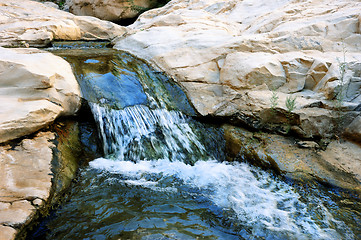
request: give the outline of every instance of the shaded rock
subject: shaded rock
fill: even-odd
[[[359,116],[355,118],[347,128],[345,129],[344,134],[346,137],[359,143],[361,143],[361,117],[359,114]]]
[[[124,28],[115,24],[92,17],[82,17],[50,7],[38,2],[27,0],[20,1],[14,0],[0,0],[0,46],[7,47],[44,47],[54,40],[110,40],[124,33]]]
[[[35,49],[6,49],[0,47],[0,97],[2,104],[0,107],[0,142],[11,140],[34,132],[54,121],[57,117],[62,116],[75,114],[80,105],[80,90],[77,82],[68,63],[59,57],[54,56],[53,54]]]
[[[320,182],[354,191],[360,196],[361,192],[361,150],[358,145],[345,141],[340,142],[336,141],[332,141],[325,150],[320,150],[317,143],[313,142],[308,142],[305,149],[305,144],[300,145],[294,139],[285,137],[279,135],[257,132],[250,132],[244,129],[224,124],[223,128],[225,132],[226,144],[229,160],[239,159],[267,169],[272,169],[284,176],[299,180],[308,180],[312,179]]]
[[[336,1],[280,1],[276,3],[265,1],[225,1],[215,0],[209,1],[197,0],[189,2],[175,0],[161,8],[148,11],[140,16],[136,22],[128,27],[128,32],[114,40],[115,48],[127,51],[150,62],[170,75],[185,88],[190,99],[200,114],[232,118],[237,118],[246,125],[260,129],[275,129],[262,119],[260,114],[270,108],[271,90],[275,90],[280,96],[278,108],[288,111],[285,102],[290,95],[298,97],[294,112],[300,119],[299,124],[289,127],[298,129],[298,134],[304,137],[330,137],[335,130],[330,128],[337,119],[339,109],[332,102],[341,90],[347,93],[342,100],[355,107],[359,104],[361,91],[359,83],[359,65],[361,58],[360,31],[359,27],[361,3],[350,0],[342,2]],[[317,110],[327,117],[319,124]],[[342,78],[340,67],[345,61],[347,69]],[[346,127],[342,125],[336,128]]]
[[[144,11],[154,7],[159,2],[156,0],[128,0],[124,1],[108,0],[67,0],[67,4],[70,12],[76,15],[80,15],[93,16],[103,20],[116,21],[129,18],[133,18],[137,16]]]

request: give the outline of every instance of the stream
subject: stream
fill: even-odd
[[[196,114],[181,87],[174,83],[161,72],[156,71],[145,63],[127,53],[101,47],[90,48],[85,42],[84,46],[53,48],[53,52],[70,62],[80,84],[84,97],[88,102],[96,124],[103,150],[103,157],[95,159],[83,166],[65,201],[39,224],[33,231],[29,232],[27,239],[100,239],[284,239],[361,239],[361,204],[349,194],[339,189],[326,187],[314,182],[298,183],[242,162],[226,162],[225,143],[222,130],[218,126],[200,122],[193,118]]]

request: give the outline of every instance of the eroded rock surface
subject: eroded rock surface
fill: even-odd
[[[130,52],[152,63],[168,73],[185,88],[190,99],[201,115],[206,115],[237,118],[240,123],[259,129],[277,129],[281,126],[275,127],[265,119],[273,119],[263,112],[271,109],[272,90],[276,90],[278,97],[277,104],[278,114],[283,114],[283,118],[287,119],[286,98],[292,96],[297,98],[293,111],[299,121],[291,123],[293,131],[305,138],[322,137],[329,137],[349,124],[360,112],[356,110],[361,101],[360,75],[361,69],[361,39],[360,22],[361,2],[351,0],[341,1],[297,1],[293,0],[277,1],[230,0],[226,1],[215,0],[207,1],[201,0],[187,1],[175,0],[161,8],[151,10],[141,15],[137,21],[129,27],[127,33],[115,40],[116,48]],[[343,118],[349,121],[341,121],[339,117],[345,115],[345,110],[350,114]],[[341,104],[336,104],[336,95],[341,96]],[[347,66],[343,74],[342,67],[344,62]]]
[[[361,194],[361,148],[357,145],[351,142],[345,141],[333,141],[324,149],[317,143],[313,141],[303,141],[297,142],[293,139],[274,134],[255,132],[250,132],[242,128],[235,127],[228,125],[223,125],[229,156],[232,159],[236,158],[251,162],[251,163],[268,169],[271,168],[283,175],[294,179],[303,180],[312,179],[356,192],[360,198]]]
[[[29,222],[35,214],[37,209],[41,207],[49,197],[52,184],[51,181],[52,177],[51,164],[53,157],[52,148],[55,145],[50,141],[54,139],[54,134],[49,132],[38,133],[34,139],[25,139],[17,146],[13,147],[9,145],[1,146],[0,149],[0,227],[0,239],[13,239],[16,232]]]
[[[119,26],[110,22],[104,21],[94,17],[86,16],[74,16],[73,14],[50,7],[38,2],[27,0],[17,1],[19,0],[0,0],[0,46],[7,47],[43,47],[48,45],[52,40],[110,40],[124,33],[124,27]]]
[[[55,120],[57,117],[75,114],[80,106],[80,89],[69,64],[61,58],[47,52],[35,49],[6,49],[0,47],[0,142],[3,142],[30,134],[42,128]]]
[[[94,16],[100,19],[112,21],[118,21],[124,19],[133,18],[137,16],[142,12],[149,9],[154,7],[158,1],[156,0],[126,0],[122,1],[114,0],[68,0],[67,3],[70,12],[76,15]]]

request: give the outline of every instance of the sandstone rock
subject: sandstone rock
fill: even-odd
[[[0,46],[7,47],[23,47],[27,46],[34,47],[44,47],[54,40],[110,40],[124,33],[124,28],[115,24],[92,17],[85,17],[75,16],[69,13],[54,8],[48,7],[41,3],[28,0],[19,1],[15,0],[0,0]]]
[[[141,13],[150,8],[152,8],[157,4],[158,0],[128,0],[124,1],[108,0],[68,0],[67,3],[70,12],[76,15],[80,15],[93,16],[103,20],[116,21],[129,18],[133,18],[137,16]]]
[[[0,47],[0,99],[2,104],[0,106],[0,142],[11,140],[34,132],[54,121],[58,117],[64,115],[72,115],[77,111],[80,105],[80,89],[69,64],[64,60],[50,53],[34,49],[6,49]]]
[[[14,228],[6,226],[1,226],[0,224],[0,239],[5,240],[10,240],[14,239],[16,234],[16,230]]]
[[[140,16],[138,20],[128,28],[127,33],[114,40],[115,48],[126,51],[146,60],[170,75],[184,87],[190,99],[200,114],[234,118],[238,117],[243,124],[258,128],[270,128],[261,117],[263,112],[270,108],[271,90],[276,90],[280,98],[278,107],[286,111],[285,101],[290,95],[298,97],[295,113],[300,118],[299,125],[290,127],[299,129],[298,133],[306,137],[329,137],[335,130],[331,128],[339,110],[332,101],[342,89],[344,105],[351,104],[348,112],[357,106],[361,100],[360,75],[361,50],[360,17],[361,3],[350,0],[344,1],[281,1],[275,2],[263,1],[240,1],[234,0],[226,1],[214,0],[210,1],[198,0],[186,2],[179,0],[173,0],[164,7],[148,11]],[[342,79],[340,67],[345,62],[347,67]],[[321,115],[326,117],[320,125],[318,122]],[[263,90],[263,96],[258,92]]]
[[[361,150],[358,145],[348,142],[332,141],[325,150],[320,150],[317,143],[313,142],[307,142],[308,147],[306,149],[304,144],[300,147],[293,139],[274,134],[262,133],[257,132],[253,133],[241,128],[234,127],[229,125],[224,125],[225,137],[227,142],[226,147],[228,151],[230,160],[237,158],[268,169],[271,168],[282,175],[290,177],[294,179],[301,180],[311,179],[336,186],[356,192],[361,197]]]
[[[30,222],[36,211],[36,207],[32,204],[42,199],[45,201],[48,199],[52,185],[51,181],[52,177],[51,164],[53,157],[52,149],[55,145],[49,141],[54,139],[54,134],[47,132],[42,133],[38,133],[34,139],[24,139],[18,146],[14,147],[6,145],[0,147],[0,176],[2,176],[0,180],[0,225],[10,226],[17,229],[21,229],[26,224]],[[2,234],[0,230],[0,239],[13,239],[16,230],[6,228]]]

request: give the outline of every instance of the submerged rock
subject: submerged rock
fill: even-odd
[[[361,148],[357,145],[351,142],[345,141],[333,141],[328,144],[326,148],[318,143],[309,141],[308,142],[302,141],[299,142],[294,139],[274,134],[257,132],[250,132],[245,129],[228,125],[223,126],[225,134],[228,156],[230,160],[237,159],[248,162],[266,169],[273,169],[280,174],[294,179],[303,180],[313,179],[326,184],[339,187],[353,191],[357,193],[360,198],[361,195]]]
[[[6,49],[0,47],[0,99],[2,103],[0,106],[0,143],[30,134],[46,126],[60,116],[72,115],[76,113],[80,106],[80,90],[77,82],[68,63],[59,57],[47,52],[35,49]]]
[[[27,0],[18,1],[16,0],[0,0],[0,46],[5,47],[44,47],[54,40],[111,40],[117,36],[122,35],[125,31],[124,27],[119,26],[110,22],[100,20],[96,18],[88,16],[74,16],[73,14],[50,7],[38,2]]]
[[[127,51],[147,60],[169,74],[185,88],[189,97],[199,113],[205,116],[218,116],[235,119],[239,122],[257,129],[276,129],[283,128],[284,122],[276,127],[272,123],[265,121],[263,112],[271,109],[272,89],[278,94],[277,107],[287,113],[286,98],[298,96],[293,111],[300,120],[291,126],[297,133],[305,138],[329,137],[346,126],[360,113],[356,112],[344,118],[351,120],[345,122],[337,120],[347,112],[355,109],[361,100],[360,75],[361,51],[360,18],[361,3],[350,0],[341,2],[337,1],[279,1],[275,2],[265,1],[242,1],[234,0],[226,1],[214,0],[210,1],[198,0],[185,2],[180,0],[174,0],[161,8],[148,11],[140,16],[136,22],[128,27],[127,33],[114,40],[115,48]],[[341,104],[335,102],[335,98],[342,95]],[[343,74],[342,70],[343,65],[347,66]]]

